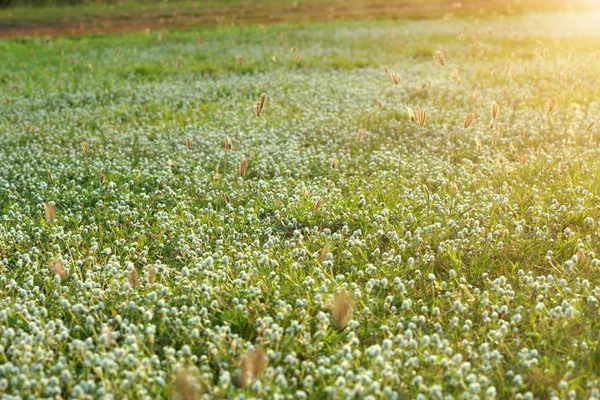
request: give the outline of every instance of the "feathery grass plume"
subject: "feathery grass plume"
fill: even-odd
[[[137,287],[137,286],[139,282],[139,275],[136,269],[134,267],[129,274],[129,279],[130,283],[134,288]]]
[[[521,157],[520,162],[522,165],[526,164],[528,158],[527,154],[525,154]]]
[[[499,106],[497,102],[494,101],[491,105],[491,115],[493,120],[495,120],[497,116],[499,110]]]
[[[420,108],[417,111],[417,118],[418,122],[421,127],[426,123],[426,111]]]
[[[62,259],[62,257],[58,256],[52,260],[50,264],[50,268],[53,273],[57,276],[59,277],[60,281],[64,280],[66,277],[66,272],[64,268],[64,263]]]
[[[401,77],[397,74],[393,72],[391,72],[390,75],[393,81],[396,86],[401,82]]]
[[[472,124],[474,119],[473,114],[469,113],[468,113],[464,119],[463,124],[464,129],[465,129],[469,128]]]
[[[254,355],[253,366],[252,373],[255,379],[259,379],[262,374],[266,368],[267,364],[267,360],[265,351],[261,347],[255,348]]]
[[[353,299],[348,295],[346,291],[342,290],[334,295],[334,301],[332,307],[332,320],[336,327],[340,329],[344,329],[347,325],[349,320],[352,315],[353,307]]]
[[[105,326],[103,330],[103,332],[106,338],[106,345],[107,347],[111,347],[112,343],[112,329],[110,328],[111,327]]]
[[[322,204],[322,198],[319,198],[318,200],[314,202],[313,207],[314,210],[317,210],[321,208]]]
[[[497,131],[493,131],[492,136],[492,145],[496,145],[497,143],[498,136],[498,132]]]
[[[192,148],[192,142],[190,138],[188,137],[186,137],[186,148],[187,146],[188,150],[191,150]]]
[[[479,152],[481,152],[482,148],[482,144],[480,139],[479,138],[475,138],[476,147],[476,151]]]
[[[246,388],[254,381],[260,378],[260,377],[266,368],[267,363],[266,354],[262,348],[258,347],[253,352],[245,354],[241,357],[240,364],[239,383],[242,388]]]
[[[148,271],[147,276],[148,283],[150,284],[154,283],[156,275],[156,269],[153,265]]]
[[[409,107],[407,107],[407,111],[409,118],[411,122],[415,122],[416,120],[415,114],[413,110]]]
[[[86,141],[85,141],[80,145],[82,146],[82,150],[84,153],[88,153],[89,151],[89,143]]]
[[[144,109],[147,114],[150,110],[150,106],[147,102],[144,106]]]
[[[236,55],[235,57],[235,61],[240,65],[244,64],[243,63],[243,57],[240,55]]]
[[[259,99],[255,105],[254,109],[257,116],[260,117],[266,101],[267,95],[264,93],[262,93]]]
[[[121,50],[121,48],[117,48],[114,52],[114,57],[116,57],[120,54]]]
[[[176,63],[176,67],[179,68],[180,68],[180,67],[182,63],[182,58],[180,57],[178,57]]]
[[[566,162],[564,161],[560,161],[558,170],[559,170],[560,173],[563,173],[565,170],[566,166]]]
[[[502,135],[503,129],[503,125],[502,123],[498,123],[498,131],[499,135]]]
[[[571,109],[574,111],[575,111],[579,110],[580,106],[580,105],[576,103],[572,103],[571,105]]]
[[[101,171],[99,174],[99,182],[100,184],[104,184],[105,182],[105,176]]]
[[[586,131],[591,131],[594,127],[596,123],[594,122],[596,121],[593,121],[589,123],[586,129]]]
[[[45,204],[45,214],[47,219],[50,224],[54,224],[56,217],[56,210],[55,203],[52,201]]]
[[[581,248],[579,248],[576,252],[576,263],[578,264],[582,264],[585,260],[585,253],[583,249]]]
[[[332,159],[331,163],[331,167],[334,169],[335,169],[339,166],[339,162],[338,159],[334,159],[336,158]]]
[[[272,62],[276,63],[277,62],[277,58],[274,54],[271,59],[272,59]]]
[[[555,107],[557,103],[557,99],[555,97],[551,97],[547,102],[546,106],[547,108],[548,113],[551,113]]]
[[[383,70],[385,73],[389,73],[389,70],[387,66],[385,66],[384,65]]]
[[[225,150],[231,150],[232,148],[232,142],[230,138],[228,137],[226,137],[225,142]]]
[[[321,250],[319,255],[319,259],[320,261],[324,261],[326,260],[328,255],[331,251],[331,246],[329,242],[327,242],[323,248]]]
[[[512,143],[509,143],[509,150],[512,152],[510,153],[514,155],[516,150],[515,149]]]
[[[434,58],[440,65],[444,66],[445,64],[445,57],[443,52],[442,51],[438,51],[434,54]]]
[[[358,129],[356,137],[357,142],[360,142],[364,136],[365,134],[365,130],[361,128],[359,129]]]
[[[238,172],[240,177],[244,177],[244,176],[246,173],[248,162],[246,158],[244,157],[243,157],[240,163],[239,170]]]
[[[247,355],[243,355],[240,361],[240,366],[239,381],[240,387],[244,388],[244,389],[248,387],[251,382],[252,361],[251,357]]]
[[[200,400],[205,392],[204,388],[198,378],[196,369],[192,367],[182,367],[177,374],[172,384],[172,400]]]
[[[220,178],[219,171],[219,164],[217,164],[215,168],[215,170],[213,176],[213,180],[215,183],[219,181],[219,176]]]

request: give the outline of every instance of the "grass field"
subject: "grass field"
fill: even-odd
[[[595,121],[600,123],[600,36],[597,13],[560,13],[513,16],[478,13],[447,18],[303,22],[134,32],[123,34],[0,39],[0,398],[9,399],[273,398],[288,399],[600,398],[600,249],[600,136]],[[259,117],[255,109],[263,92],[267,97]]]
[[[282,1],[278,0],[206,0],[200,1],[182,0],[160,1],[136,0],[106,1],[99,0],[85,3],[77,7],[50,5],[36,7],[19,5],[5,9],[0,8],[0,36],[49,35],[77,35],[95,33],[134,31],[146,29],[194,29],[219,26],[266,24],[303,21],[416,18],[436,18],[451,16],[504,14],[511,15],[530,11],[573,10],[585,9],[593,0],[471,0],[456,2],[445,0],[337,0],[333,1],[313,0]]]

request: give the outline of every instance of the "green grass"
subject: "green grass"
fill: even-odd
[[[599,219],[600,167],[597,128],[585,129],[600,116],[596,16],[568,13],[505,17],[485,16],[422,20],[306,22],[47,38],[0,39],[0,393],[6,398],[167,398],[181,386],[181,372],[186,366],[209,398],[439,398],[487,398],[586,398],[597,394],[598,373]],[[240,360],[259,347],[266,351],[267,368],[247,386],[240,384]],[[347,328],[335,327],[329,304],[342,289],[355,299]],[[424,127],[408,119],[406,107],[427,111]],[[269,96],[261,118],[252,109],[263,91]],[[50,224],[43,210],[48,202],[56,203],[56,220]],[[50,270],[58,258],[64,263],[64,280]],[[490,130],[490,105],[496,100],[501,108]],[[436,63],[432,56],[438,49],[447,52],[445,67]],[[466,131],[462,126],[466,113],[474,113],[475,123]],[[404,78],[396,88],[383,66]],[[551,114],[545,105],[552,96],[559,100]],[[238,176],[241,159],[249,161],[245,176]],[[227,136],[234,142],[231,151],[223,147]],[[500,122],[504,131],[493,142]]]
[[[228,26],[232,25],[339,19],[356,20],[360,19],[437,18],[447,15],[500,14],[507,15],[532,11],[550,11],[589,8],[589,0],[556,1],[532,0],[513,1],[499,0],[480,0],[465,2],[418,0],[362,0],[327,2],[320,0],[303,0],[283,2],[273,0],[225,1],[218,0],[194,1],[185,0],[161,1],[126,0],[117,2],[92,1],[73,6],[66,6],[60,2],[36,6],[17,2],[13,6],[0,10],[0,35],[53,35],[98,32],[117,32],[125,30],[194,28],[212,26]]]

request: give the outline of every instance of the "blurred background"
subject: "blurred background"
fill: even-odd
[[[410,18],[449,18],[463,14],[511,14],[535,11],[577,11],[600,4],[600,0],[469,0],[460,1],[442,0],[299,0],[293,1],[271,0],[202,0],[198,1],[102,0],[0,0],[0,36],[59,34],[74,34],[164,28],[183,28],[220,25],[228,25],[338,19],[374,18],[379,19]]]

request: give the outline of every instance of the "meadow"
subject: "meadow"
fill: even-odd
[[[228,398],[316,399],[327,398],[384,399],[600,398],[600,258],[600,132],[600,34],[597,13],[562,13],[507,15],[488,13],[429,18],[276,23],[92,35],[0,38],[0,398],[5,399],[173,399]]]

